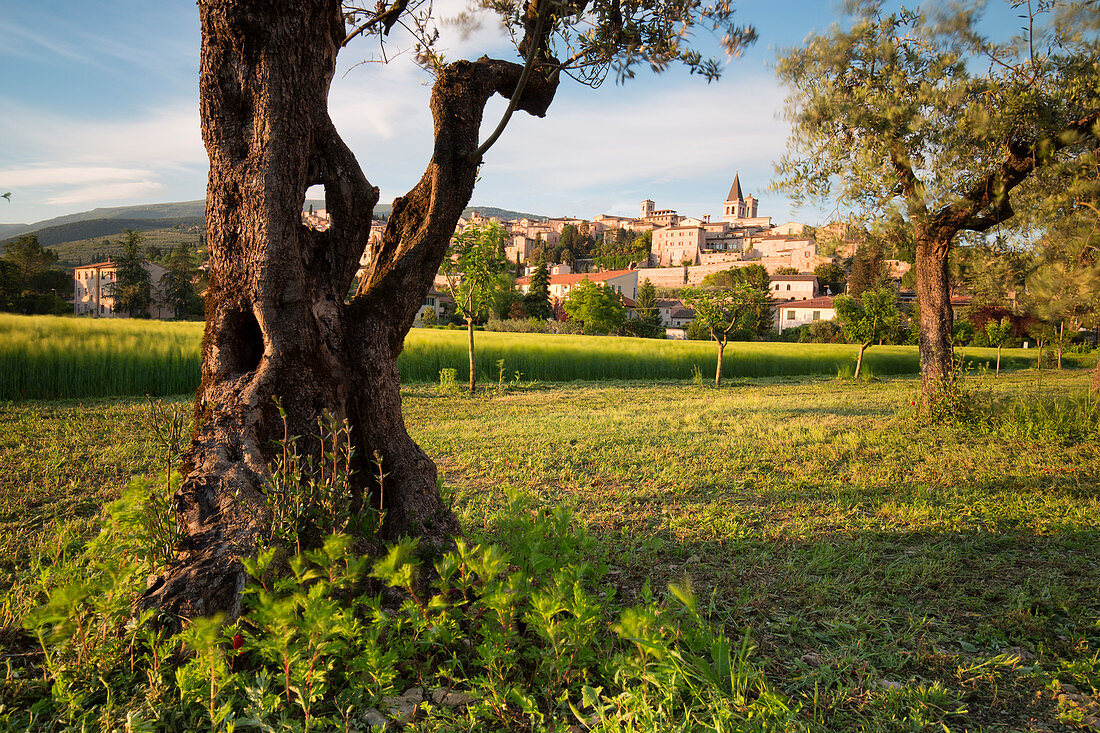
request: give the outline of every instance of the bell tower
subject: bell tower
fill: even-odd
[[[735,223],[743,219],[757,217],[757,207],[758,203],[752,196],[744,197],[739,181],[739,174],[735,174],[733,183],[724,203],[723,221],[730,223]]]

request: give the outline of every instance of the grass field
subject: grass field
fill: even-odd
[[[0,400],[79,398],[107,396],[161,396],[193,391],[198,385],[202,324],[121,319],[103,320],[0,314]],[[689,379],[697,368],[703,380],[713,379],[717,352],[714,343],[604,337],[482,332],[476,335],[478,377],[481,382],[499,382],[503,359],[503,381],[512,381],[518,372],[521,381],[558,382],[624,379]],[[727,347],[723,368],[726,377],[763,377],[803,375],[834,376],[853,372],[857,346],[754,342],[734,342]],[[460,376],[467,373],[466,335],[462,330],[412,329],[398,362],[405,383],[438,382],[441,369],[454,368]],[[864,364],[869,377],[916,373],[919,366],[915,347],[885,346],[868,349]],[[1034,363],[1035,350],[1005,349],[1001,365],[1007,369],[1027,367]],[[962,353],[973,363],[993,365],[995,349],[962,349]],[[1065,356],[1069,366],[1090,363],[1091,357]]]
[[[540,386],[471,398],[422,384],[404,389],[408,429],[439,465],[455,508],[472,538],[494,540],[517,495],[539,506],[572,506],[576,521],[598,540],[592,554],[609,565],[607,593],[622,607],[634,601],[647,581],[656,592],[688,576],[714,618],[735,638],[748,629],[755,661],[795,714],[787,729],[822,731],[1068,731],[1085,729],[1100,702],[1100,447],[1093,413],[1084,435],[1040,414],[992,429],[925,426],[910,404],[917,382],[903,378],[859,384],[832,379],[777,377],[715,389],[683,382]],[[142,403],[126,400],[9,403],[0,415],[0,642],[33,603],[32,582],[64,549],[88,538],[103,502],[116,496],[127,476],[162,471]],[[1023,371],[982,382],[989,398],[1014,394],[1024,406],[1084,392],[1088,374]]]

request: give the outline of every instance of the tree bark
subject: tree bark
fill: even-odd
[[[724,349],[726,345],[726,341],[718,341],[719,348],[715,378],[715,386],[719,388],[721,381]]]
[[[996,374],[999,375],[1001,363],[1001,352],[1002,346],[998,342],[997,349]]]
[[[948,262],[948,253],[954,234],[940,231],[932,231],[918,227],[916,233],[917,242],[915,262],[916,274],[916,287],[919,307],[918,334],[922,390],[925,399],[933,398],[935,394],[951,376],[953,367],[953,313],[950,302],[950,284]]]
[[[862,362],[864,353],[869,344],[865,343],[861,343],[859,347],[856,366],[854,375],[853,379],[858,379],[860,375],[861,371]]]
[[[469,390],[470,394],[474,394],[476,390],[476,372],[474,342],[474,323],[472,318],[467,318],[468,328],[468,350],[469,372]]]
[[[327,110],[327,95],[345,30],[339,0],[199,0],[203,41],[200,66],[201,130],[210,160],[206,220],[211,262],[201,380],[195,403],[195,430],[174,504],[184,535],[175,562],[151,584],[139,605],[160,608],[171,626],[185,618],[223,612],[231,618],[240,613],[240,592],[246,580],[240,559],[251,554],[270,529],[271,512],[266,495],[267,465],[284,428],[275,401],[286,411],[289,434],[304,436],[300,449],[319,457],[322,448],[312,436],[323,411],[347,422],[359,461],[348,501],[354,510],[368,502],[386,511],[377,537],[362,538],[370,547],[405,536],[419,537],[426,549],[444,547],[461,528],[439,498],[434,464],[408,435],[403,420],[396,359],[472,191],[479,161],[473,158],[484,105],[493,93],[513,94],[522,66],[502,61],[455,62],[442,69],[431,93],[436,145],[427,172],[411,192],[395,201],[382,241],[372,246],[356,298],[344,303],[367,245],[377,194],[334,129]],[[327,231],[312,231],[301,224],[306,189],[323,184],[331,225]],[[520,108],[541,116],[552,99],[557,79],[536,74],[521,98]],[[382,493],[368,458],[379,455],[386,484]]]

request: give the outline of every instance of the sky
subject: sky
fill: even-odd
[[[114,0],[110,2],[7,0],[0,24],[0,193],[11,192],[10,202],[0,200],[0,223],[26,223],[99,207],[202,199],[205,195],[207,160],[199,132],[197,83],[200,36],[197,6],[184,0]],[[738,21],[755,26],[760,40],[725,65],[722,79],[711,83],[676,70],[657,77],[644,70],[622,86],[610,78],[597,90],[564,79],[545,119],[517,113],[499,142],[489,151],[471,203],[551,216],[635,215],[645,197],[688,216],[718,215],[735,174],[739,173],[743,191],[760,199],[759,213],[778,223],[793,220],[816,224],[827,219],[829,211],[793,208],[784,195],[768,190],[790,129],[781,114],[785,92],[774,79],[777,50],[799,44],[812,30],[825,30],[839,18],[837,5],[827,0],[734,0]],[[330,110],[336,125],[385,203],[409,190],[422,175],[431,150],[430,76],[403,57],[389,64],[357,63],[372,57],[378,47],[370,41],[344,48],[330,95]],[[508,54],[510,46],[491,19],[471,36],[445,35],[443,45],[447,59]],[[505,101],[497,98],[486,109],[483,136],[487,136],[504,111]],[[436,7],[452,13],[464,8],[465,0],[438,0]]]

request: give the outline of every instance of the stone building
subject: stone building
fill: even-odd
[[[129,313],[116,311],[113,288],[117,281],[117,264],[109,261],[76,267],[74,271],[74,314],[79,315],[89,315],[106,318],[122,318],[129,317]],[[147,309],[149,316],[158,319],[169,319],[175,316],[174,311],[163,304],[163,291],[159,282],[168,269],[154,263],[144,261],[142,265],[149,275],[151,304]]]
[[[758,202],[753,196],[744,194],[737,174],[723,204],[723,216],[721,221],[711,221],[708,215],[700,219],[680,216],[673,210],[656,211],[654,202],[648,199],[641,203],[642,218],[659,225],[653,232],[650,265],[658,267],[708,264],[705,255],[718,253],[725,254],[740,254],[742,257],[724,257],[723,261],[757,258],[765,255],[751,254],[756,243],[771,234],[773,227],[770,217],[758,217]],[[811,240],[805,239],[802,244],[812,244]],[[717,259],[710,257],[708,263],[714,263]]]

